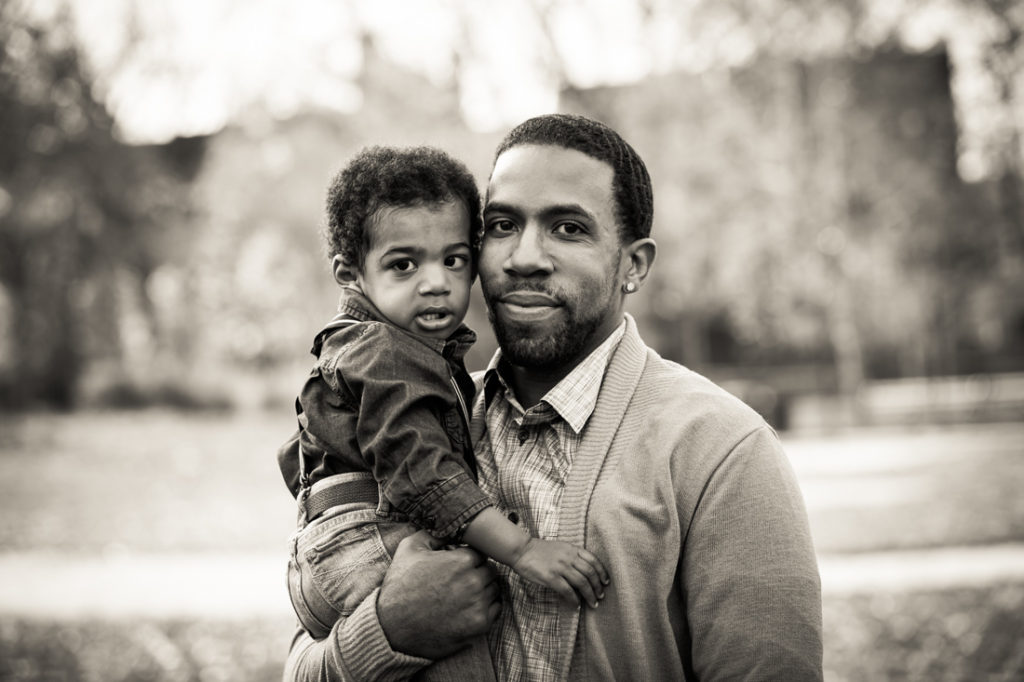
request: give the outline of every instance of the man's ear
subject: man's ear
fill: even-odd
[[[358,268],[344,260],[342,256],[339,254],[333,257],[332,262],[332,268],[335,280],[342,286],[357,284],[358,280],[359,272]]]
[[[628,266],[625,273],[624,284],[630,283],[634,286],[629,291],[635,291],[640,289],[649,274],[656,256],[656,242],[650,238],[642,238],[633,242],[624,249],[623,255],[628,258]]]

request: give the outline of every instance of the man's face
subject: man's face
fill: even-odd
[[[568,371],[602,342],[623,319],[622,275],[625,266],[615,213],[612,185],[613,171],[609,165],[577,151],[555,146],[530,144],[513,147],[498,156],[491,176],[484,214],[484,235],[479,263],[481,283],[490,318],[503,353],[511,364],[526,368]]]
[[[470,245],[470,223],[466,208],[460,200],[447,203],[406,207],[383,207],[371,220],[370,244],[362,270],[357,274],[357,282],[363,292],[393,324],[422,336],[444,339],[456,330],[466,313],[473,276]]]

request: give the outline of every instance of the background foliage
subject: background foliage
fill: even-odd
[[[525,2],[536,76],[560,92],[558,108],[600,117],[621,130],[648,160],[656,186],[659,257],[653,283],[631,301],[642,328],[662,353],[720,379],[752,378],[775,399],[812,392],[854,395],[867,379],[1014,371],[1024,368],[1024,194],[1021,171],[1022,11],[1019,3],[948,1],[758,1],[625,4],[639,51],[651,65],[644,77],[619,85],[592,85],[571,51],[594,52],[600,34],[580,43],[562,38],[579,9],[573,2]],[[316,326],[330,314],[335,296],[318,237],[323,191],[332,172],[365,143],[437,144],[464,158],[483,184],[501,127],[481,132],[466,125],[466,103],[483,46],[484,20],[469,2],[443,5],[460,29],[446,45],[449,72],[442,78],[389,57],[387,29],[359,15],[359,1],[348,3],[360,68],[334,76],[337,88],[358,93],[360,106],[344,114],[312,103],[287,110],[242,97],[224,125],[205,134],[146,144],[125,144],[126,126],[110,113],[125,108],[116,76],[140,70],[158,74],[174,65],[149,47],[160,37],[142,21],[141,5],[126,3],[128,32],[118,59],[98,60],[81,42],[73,2],[41,18],[29,4],[7,0],[0,10],[0,405],[160,404],[217,408],[287,402]],[[469,362],[479,368],[494,349],[478,297],[469,320],[483,335]]]

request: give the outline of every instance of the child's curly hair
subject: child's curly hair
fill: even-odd
[[[474,248],[482,228],[481,201],[476,182],[466,166],[440,149],[424,146],[402,148],[386,146],[373,146],[361,150],[333,179],[327,191],[325,237],[329,259],[339,254],[345,262],[362,270],[370,242],[369,227],[376,212],[385,206],[402,207],[441,203],[457,200],[464,202],[470,221],[469,241]]]

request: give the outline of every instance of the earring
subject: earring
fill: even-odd
[[[636,290],[636,284],[630,281],[623,284],[622,291],[627,294],[632,293]]]

